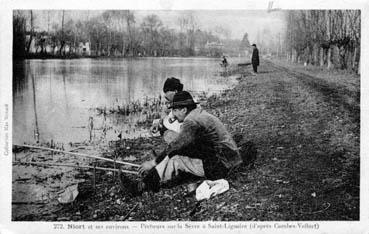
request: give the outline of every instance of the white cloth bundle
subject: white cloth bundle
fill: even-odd
[[[223,179],[221,179],[213,181],[209,180],[205,180],[196,190],[196,199],[199,201],[204,199],[208,199],[212,196],[215,196],[219,194],[223,193],[228,190],[229,190],[229,184],[227,180]]]

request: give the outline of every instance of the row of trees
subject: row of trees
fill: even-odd
[[[331,68],[336,67],[336,68],[352,70],[359,72],[360,68],[360,40],[361,36],[360,21],[360,10],[312,10],[304,11],[289,11],[286,16],[287,20],[287,26],[284,41],[285,52],[289,60],[296,62],[304,62],[315,65],[324,66]]]
[[[173,55],[182,56],[205,55],[209,54],[209,48],[206,47],[207,42],[215,42],[220,43],[222,38],[229,35],[228,30],[219,28],[213,32],[201,30],[194,15],[190,12],[185,13],[178,18],[178,30],[172,29],[165,26],[159,17],[153,14],[145,17],[139,25],[136,21],[136,17],[133,11],[125,10],[113,10],[105,11],[101,14],[77,20],[69,16],[70,11],[44,11],[43,14],[47,13],[47,30],[41,30],[37,23],[37,15],[31,10],[29,11],[15,11],[13,16],[14,52],[14,57],[24,57],[31,52],[31,43],[33,38],[36,49],[33,53],[42,54],[48,53],[47,47],[51,47],[51,51],[56,51],[60,55],[67,53],[73,53],[77,51],[80,42],[89,42],[93,55],[100,56],[175,56]],[[51,25],[50,14],[54,15],[59,13],[58,20]]]
[[[71,17],[72,11],[48,11],[36,12],[30,11],[14,11],[13,25],[14,29],[13,36],[13,50],[15,58],[23,58],[30,54],[32,41],[36,50],[32,53],[43,54],[52,52],[64,57],[65,53],[74,54],[78,49],[81,42],[88,42],[93,55],[100,56],[192,56],[196,55],[219,56],[225,53],[229,55],[247,55],[250,49],[250,45],[247,32],[241,40],[230,40],[230,30],[220,26],[215,26],[212,31],[201,30],[195,15],[191,12],[182,12],[175,21],[176,29],[164,25],[160,18],[154,14],[138,19],[135,11],[123,10],[110,10],[91,15],[89,13],[83,17]],[[285,29],[277,32],[269,25],[259,28],[255,39],[262,55],[272,55],[283,56],[291,61],[323,66],[359,71],[360,61],[360,19],[360,10],[295,10],[281,12],[285,17],[286,24]],[[42,20],[47,22],[47,29],[40,27]],[[41,20],[40,14],[48,15]],[[55,16],[53,22],[50,16]],[[208,42],[212,43],[210,48]]]

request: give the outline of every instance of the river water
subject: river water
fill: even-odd
[[[109,140],[116,140],[119,133],[123,133],[123,137],[137,137],[147,134],[147,129],[141,129],[134,124],[135,117],[114,115],[107,117],[98,113],[95,108],[110,108],[118,105],[122,106],[133,101],[143,102],[148,99],[157,98],[162,95],[162,86],[167,77],[176,77],[180,79],[186,90],[190,90],[194,96],[203,91],[207,94],[230,88],[237,83],[234,77],[220,76],[224,69],[219,66],[220,59],[212,58],[148,58],[126,59],[105,59],[43,60],[28,60],[20,62],[14,62],[13,83],[13,142],[16,144],[54,141],[63,143],[76,142],[82,142],[90,139],[89,120],[93,119],[94,129],[93,138],[98,138],[101,134],[101,129],[105,126],[104,136]],[[237,63],[239,59],[228,59],[232,63]]]
[[[144,103],[148,100],[158,99],[162,92],[163,83],[167,77],[176,77],[180,79],[186,90],[190,90],[193,95],[197,98],[205,93],[209,95],[232,87],[237,83],[236,76],[224,76],[224,69],[219,66],[220,59],[208,58],[139,58],[137,59],[86,59],[64,60],[28,60],[20,62],[14,62],[13,93],[13,144],[32,144],[38,142],[42,144],[53,142],[65,146],[65,150],[78,149],[78,152],[93,155],[99,155],[99,147],[112,140],[118,140],[119,133],[124,138],[131,138],[150,135],[147,127],[136,124],[148,114],[140,113],[126,115],[121,113],[103,114],[97,110],[106,109],[111,109],[131,103]],[[27,219],[27,215],[34,214],[48,215],[59,207],[57,198],[63,190],[84,181],[74,177],[79,173],[75,168],[57,166],[44,168],[35,166],[13,164],[12,182],[12,220]],[[56,163],[88,165],[89,161],[82,157],[78,158],[42,151],[31,152],[26,150],[14,155],[14,161],[46,163]],[[72,146],[68,149],[69,142],[78,143],[84,147]],[[90,120],[93,120],[93,133],[91,139],[91,134]],[[228,59],[236,63],[236,59]],[[31,202],[41,203],[31,205]]]

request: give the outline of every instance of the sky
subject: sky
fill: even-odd
[[[281,12],[275,12],[269,13],[265,10],[203,10],[199,11],[191,11],[198,21],[201,29],[209,30],[213,30],[217,25],[230,30],[232,39],[241,39],[246,31],[249,35],[250,42],[256,39],[256,35],[258,30],[262,31],[263,27],[268,27],[273,32],[283,31],[285,27],[284,14]],[[162,20],[164,24],[174,28],[176,27],[178,17],[187,12],[181,11],[137,11],[138,16],[150,14],[157,14]]]
[[[205,30],[214,31],[215,27],[219,26],[230,31],[230,38],[241,40],[246,31],[249,35],[249,39],[252,44],[256,39],[257,32],[263,30],[266,26],[272,33],[283,32],[285,28],[284,13],[283,11],[274,11],[269,13],[265,10],[195,10],[190,12],[194,15],[200,29]],[[139,25],[144,17],[151,14],[157,14],[162,21],[164,25],[170,28],[178,29],[178,18],[183,15],[188,13],[191,11],[169,10],[140,10],[134,12],[136,19],[136,25]],[[65,18],[80,19],[86,19],[95,15],[101,14],[104,11],[98,10],[83,11],[79,10],[72,11],[68,10]],[[34,12],[37,18],[36,22],[40,29],[47,30],[47,11],[38,10]],[[50,11],[50,17],[51,21],[56,21],[60,22],[61,11]]]

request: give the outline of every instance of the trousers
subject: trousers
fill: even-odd
[[[257,65],[253,64],[252,63],[253,70],[256,74],[257,72]]]
[[[205,177],[205,173],[204,171],[202,159],[192,158],[185,156],[176,155],[171,158],[168,157],[168,156],[163,159],[155,168],[160,178],[161,182],[164,182],[170,180],[179,175],[180,172],[185,172],[201,177]]]

